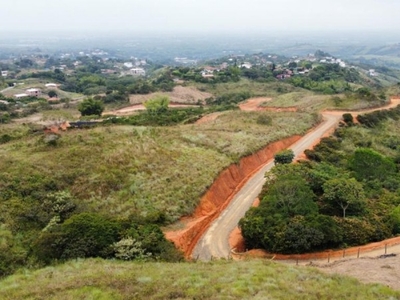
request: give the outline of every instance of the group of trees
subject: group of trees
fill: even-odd
[[[385,144],[386,140],[378,140],[376,145],[370,143],[358,144],[357,136],[352,131],[363,130],[354,125],[338,129],[336,136],[324,139],[312,150],[307,150],[306,154],[310,161],[303,161],[296,164],[286,164],[291,161],[290,153],[280,153],[275,157],[276,165],[271,172],[266,174],[267,180],[259,197],[261,201],[259,207],[250,209],[239,223],[248,248],[262,248],[272,252],[287,253],[299,253],[362,244],[381,240],[399,233],[400,223],[400,176],[397,161],[400,153],[391,157],[376,151],[384,147],[400,149],[396,146]],[[349,143],[355,144],[349,148]]]
[[[27,264],[38,266],[48,265],[57,261],[64,261],[69,259],[93,257],[114,258],[126,260],[147,260],[178,261],[184,258],[171,242],[166,240],[160,227],[166,219],[161,215],[144,217],[133,214],[126,217],[117,217],[86,211],[84,206],[78,201],[66,190],[59,191],[55,183],[51,183],[51,179],[45,178],[35,180],[47,180],[46,189],[35,189],[27,182],[24,190],[12,185],[6,193],[0,193],[0,200],[20,197],[24,194],[26,205],[15,210],[11,209],[13,201],[4,201],[10,204],[0,221],[0,277],[11,273]],[[11,218],[10,213],[16,216]]]
[[[114,257],[126,260],[143,259],[164,260],[170,260],[174,261],[182,258],[181,254],[176,250],[172,243],[166,240],[158,225],[154,224],[141,224],[129,219],[124,220],[111,218],[93,213],[79,213],[72,216],[63,222],[58,223],[54,222],[44,230],[34,242],[32,247],[36,257],[41,262],[47,264],[55,260],[64,260],[75,258],[95,257],[112,258]]]

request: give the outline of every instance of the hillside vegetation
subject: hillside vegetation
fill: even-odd
[[[0,151],[1,162],[0,171],[1,236],[5,236],[4,252],[0,254],[5,265],[0,264],[1,274],[8,274],[17,266],[25,264],[29,260],[49,263],[53,259],[94,256],[113,257],[117,251],[109,248],[113,243],[132,237],[141,242],[144,253],[160,253],[168,246],[157,246],[157,241],[164,245],[163,237],[155,227],[147,228],[147,224],[168,224],[193,211],[202,195],[211,184],[220,171],[243,156],[254,152],[271,142],[296,134],[303,134],[318,121],[316,115],[293,113],[272,114],[267,112],[249,112],[231,111],[222,115],[215,121],[201,125],[184,125],[172,127],[155,127],[111,126],[70,130],[58,136],[46,135],[30,126],[14,127],[6,125],[2,128]],[[78,233],[85,225],[94,228],[88,235]],[[113,232],[107,239],[99,240],[105,230]],[[146,232],[151,232],[156,236],[153,241],[147,241]],[[102,222],[108,223],[110,227],[98,227]],[[142,256],[139,250],[129,257]],[[86,218],[79,216],[90,213]],[[33,246],[35,251],[29,251]]]
[[[261,202],[259,207],[250,209],[240,223],[248,248],[263,248],[271,252],[286,253],[302,253],[320,250],[359,245],[382,240],[400,233],[400,175],[399,171],[400,145],[399,133],[400,123],[400,106],[392,109],[379,111],[357,117],[359,124],[354,124],[350,114],[343,115],[347,125],[337,129],[333,137],[325,138],[312,150],[306,150],[305,153],[310,160],[297,164],[276,166],[271,172],[260,196]]]
[[[171,265],[166,263],[150,263],[105,261],[98,259],[72,261],[55,267],[49,267],[33,272],[26,272],[8,277],[0,282],[0,299],[7,299],[144,299],[319,299],[358,299],[362,300],[391,299],[400,299],[400,293],[383,286],[375,284],[365,285],[354,279],[337,275],[325,275],[315,269],[302,267],[294,267],[268,261],[253,261],[231,262],[221,261],[209,263],[184,263]]]

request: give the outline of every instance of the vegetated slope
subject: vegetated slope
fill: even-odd
[[[0,281],[0,299],[80,299],[84,298],[109,299],[203,299],[316,299],[400,299],[400,293],[378,284],[363,285],[354,279],[337,275],[326,275],[315,269],[303,267],[293,267],[269,261],[257,261],[231,262],[223,261],[208,263],[188,263],[174,264],[106,261],[98,259],[72,261],[62,265],[47,268],[32,272],[14,275]]]
[[[0,265],[0,274],[8,274],[16,266],[24,265],[34,254],[27,251],[35,244],[45,245],[44,235],[51,245],[60,245],[58,234],[72,233],[63,222],[77,216],[70,222],[81,224],[83,220],[78,216],[88,212],[99,214],[116,220],[124,229],[107,241],[115,242],[129,233],[123,227],[147,224],[168,224],[193,211],[202,195],[220,171],[243,156],[254,152],[270,142],[307,131],[316,121],[316,115],[287,113],[273,114],[266,112],[248,112],[232,111],[207,124],[157,128],[153,127],[113,126],[71,130],[61,134],[58,138],[27,128],[23,130],[2,128],[0,151],[0,182],[1,236],[6,238],[7,243],[3,245],[6,265]],[[64,246],[51,254],[54,258],[92,256],[94,252],[65,254]],[[99,216],[90,216],[94,226],[100,222]],[[101,257],[112,257],[112,252],[103,251]],[[52,256],[41,255],[46,260]],[[75,244],[75,249],[79,250],[79,244]]]
[[[156,95],[160,94],[167,95],[172,103],[177,103],[192,104],[203,103],[205,99],[212,97],[212,94],[206,92],[202,92],[193,87],[175,86],[171,92],[154,93],[143,95],[137,94],[139,95],[132,94],[129,98],[131,104],[135,104],[142,103],[152,98]]]
[[[363,125],[354,125],[350,116],[346,116],[347,126],[337,130],[334,137],[324,139],[312,150],[306,150],[306,156],[313,161],[290,165],[281,165],[274,168],[260,196],[261,201],[259,208],[252,208],[240,224],[248,248],[263,248],[271,252],[286,253],[302,253],[324,249],[359,245],[382,240],[400,232],[400,177],[398,168],[400,144],[398,135],[400,107],[389,109],[358,116],[358,121]]]

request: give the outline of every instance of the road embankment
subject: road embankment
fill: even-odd
[[[166,237],[174,243],[176,247],[183,251],[186,257],[190,256],[194,247],[200,238],[211,224],[229,204],[232,198],[248,179],[250,177],[265,164],[274,157],[274,153],[287,148],[291,145],[300,140],[301,136],[296,135],[270,144],[264,148],[253,154],[246,157],[242,158],[238,164],[233,164],[221,172],[208,190],[201,199],[200,203],[196,209],[192,216],[184,218],[180,221],[185,224],[185,228],[175,231],[169,231],[165,233]]]

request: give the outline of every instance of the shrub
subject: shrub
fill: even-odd
[[[293,161],[294,155],[295,157],[293,150],[289,149],[285,149],[287,150],[283,150],[275,154],[274,159],[274,163],[277,164],[289,164]]]
[[[145,259],[151,256],[151,253],[146,253],[142,246],[142,243],[139,241],[130,237],[121,240],[113,244],[113,249],[115,252],[115,257],[122,260]]]
[[[272,125],[272,118],[270,116],[263,114],[262,114],[257,117],[257,124],[264,125]]]
[[[343,117],[343,121],[348,125],[353,125],[354,123],[352,114],[348,113],[344,113],[342,117]]]
[[[78,110],[80,111],[82,116],[98,115],[99,116],[101,115],[104,109],[104,105],[103,102],[99,100],[95,100],[91,98],[89,98],[82,101],[78,106]]]

